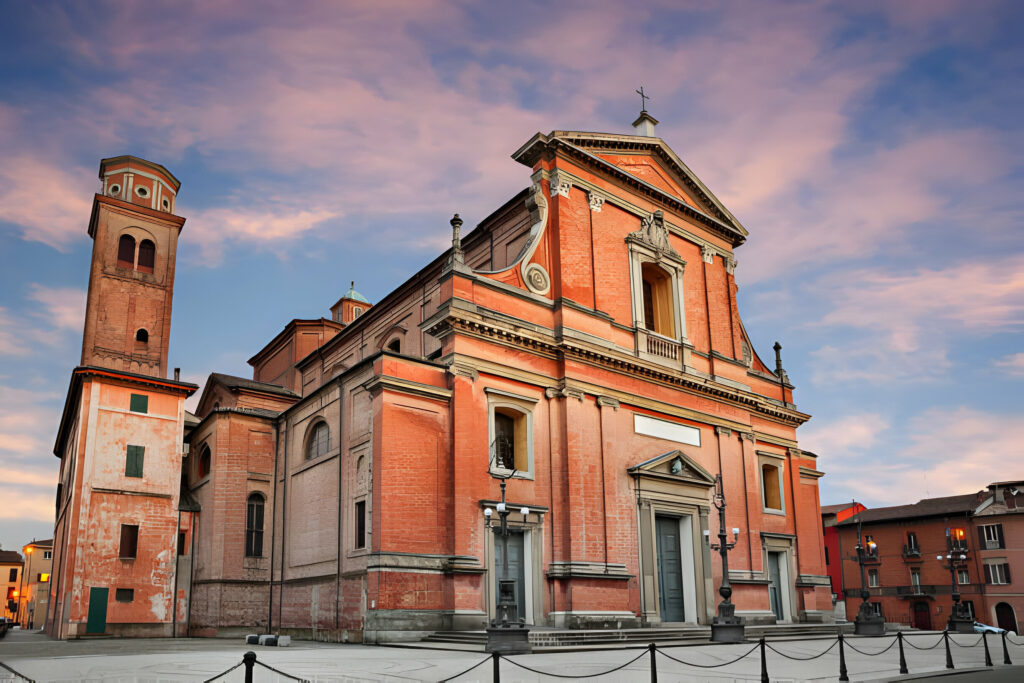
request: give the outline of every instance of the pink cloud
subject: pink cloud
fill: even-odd
[[[965,407],[928,409],[909,420],[909,439],[904,445],[893,445],[866,455],[853,449],[838,449],[829,453],[819,452],[822,468],[834,479],[830,484],[833,490],[843,490],[875,505],[893,505],[914,502],[920,498],[973,493],[991,482],[1007,479],[1007,455],[1019,452],[1018,435],[1024,427],[1024,416],[984,412]],[[913,498],[908,497],[907,481],[915,481]],[[871,471],[871,476],[864,476],[864,471]]]
[[[72,241],[86,239],[86,230],[92,195],[97,186],[94,171],[55,160],[49,160],[26,153],[4,159],[0,165],[0,214],[4,220],[19,225],[22,239],[44,243],[62,250]]]
[[[1012,376],[1019,376],[1024,377],[1024,353],[1015,353],[995,361],[994,366]]]
[[[854,451],[862,451],[874,447],[879,441],[880,435],[890,428],[889,421],[877,413],[864,413],[860,414],[847,415],[833,421],[821,423],[815,420],[800,429],[798,436],[802,448],[820,455],[829,455],[833,453],[848,453]]]

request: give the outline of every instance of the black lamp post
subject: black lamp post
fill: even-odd
[[[726,505],[721,474],[715,478],[715,491],[712,502],[719,512],[719,522],[718,543],[709,544],[711,549],[719,552],[722,566],[722,578],[719,590],[722,600],[718,606],[718,614],[713,619],[711,641],[716,642],[744,642],[744,624],[743,619],[735,616],[735,606],[730,600],[732,589],[729,579],[728,560],[728,552],[736,545],[739,529],[733,528],[733,541],[728,543],[726,529]]]
[[[878,560],[878,545],[871,541],[864,545],[862,534],[862,529],[860,516],[857,512],[857,535],[856,556],[859,566],[861,585],[860,597],[862,601],[855,619],[855,635],[883,635],[885,631],[884,616],[875,613],[868,600],[870,594],[867,588],[865,577],[865,563],[870,560]],[[858,505],[853,500],[853,506]]]
[[[950,542],[950,547],[946,555],[938,554],[937,558],[940,562],[945,559],[948,563],[951,579],[951,591],[953,602],[952,610],[946,630],[958,633],[973,633],[973,619],[965,611],[962,603],[957,581],[957,569],[966,566],[966,555],[955,550]]]
[[[526,626],[524,618],[518,614],[517,597],[519,590],[517,579],[509,576],[508,538],[510,534],[508,523],[509,510],[506,503],[506,481],[516,474],[514,470],[504,475],[492,475],[500,480],[501,500],[495,507],[501,524],[496,527],[491,526],[492,509],[485,508],[484,513],[487,527],[494,530],[496,544],[500,542],[502,550],[502,561],[501,574],[497,581],[496,611],[499,617],[493,620],[486,630],[488,635],[486,651],[504,654],[514,654],[531,653],[531,648],[528,636],[530,629]],[[529,513],[529,507],[523,507],[520,511],[525,522]]]

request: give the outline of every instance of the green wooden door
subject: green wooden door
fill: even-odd
[[[656,522],[659,595],[662,622],[682,622],[685,618],[682,572],[682,559],[680,539],[680,522],[679,518],[656,516]]]
[[[105,587],[101,588],[93,586],[90,590],[87,627],[86,634],[100,634],[105,633],[108,596],[109,589]]]

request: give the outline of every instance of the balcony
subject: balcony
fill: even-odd
[[[690,365],[690,351],[693,347],[686,341],[676,340],[638,326],[636,330],[636,352],[640,358],[680,370]]]
[[[913,546],[905,544],[903,547],[903,551],[902,555],[905,561],[919,561],[923,559],[921,549],[917,546]]]

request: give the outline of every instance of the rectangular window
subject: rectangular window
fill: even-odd
[[[140,413],[148,413],[148,395],[131,394],[130,399],[130,411]]]
[[[959,569],[957,572],[957,581],[959,585],[966,585],[970,583],[969,576],[969,569]]]
[[[781,478],[781,469],[779,466],[767,463],[763,463],[761,467],[762,473],[762,481],[763,505],[766,510],[779,511],[783,510]]]
[[[488,395],[488,432],[489,450],[488,455],[489,469],[493,472],[507,475],[513,473],[528,478],[533,476],[533,410],[536,400],[528,397],[520,397],[492,388],[484,388]]]
[[[143,475],[144,447],[135,445],[127,445],[125,477],[141,478]]]
[[[8,586],[7,596],[7,600],[11,600],[15,599],[15,595],[16,587],[12,586],[10,586],[9,588]]]
[[[881,603],[877,602],[870,602],[869,605],[873,612],[877,616],[882,616],[882,607]]]
[[[177,549],[177,553],[180,557],[187,554],[186,536],[185,532],[179,532],[178,536]]]
[[[984,564],[985,578],[986,583],[1001,585],[1011,583],[1009,565],[1004,558],[993,562],[987,562]]]
[[[871,587],[878,587],[879,583],[878,571],[873,569],[868,571],[868,585]]]
[[[11,568],[9,574],[9,582],[16,582],[18,575],[18,568]]]
[[[355,548],[360,549],[365,548],[366,542],[366,506],[365,501],[360,501],[355,503]]]
[[[50,573],[40,573],[37,578],[37,583],[45,583],[49,582],[50,578]]]
[[[952,550],[966,551],[968,549],[965,530],[962,528],[952,528],[948,530],[949,538],[949,548]]]
[[[964,608],[968,615],[972,620],[975,619],[975,613],[973,601],[967,600],[962,602]]]
[[[913,569],[911,571],[911,584],[914,588],[916,593],[919,593],[921,584],[920,574],[919,570]]]
[[[119,559],[135,559],[137,555],[138,535],[139,527],[136,525],[121,524]]]
[[[906,555],[919,556],[921,553],[917,537],[915,532],[907,532],[907,538]]]
[[[979,539],[981,543],[981,548],[990,550],[995,549],[1005,549],[1005,544],[1001,524],[992,524],[990,525],[983,525],[979,527]]]
[[[51,559],[52,557],[52,551],[46,550],[44,551],[43,552],[43,559]]]
[[[115,592],[115,601],[123,603],[129,603],[134,601],[134,589],[117,588]]]

